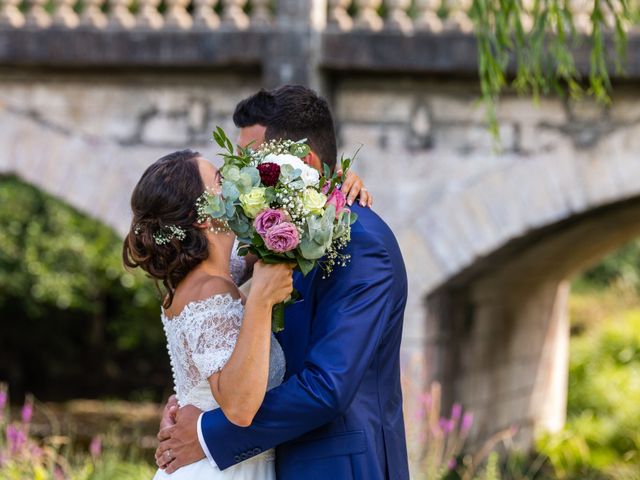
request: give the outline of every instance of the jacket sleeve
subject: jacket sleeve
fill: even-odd
[[[220,468],[224,469],[312,430],[330,421],[345,411],[351,403],[380,342],[392,308],[393,272],[391,260],[382,243],[365,232],[352,233],[352,239],[345,252],[352,256],[346,267],[337,266],[328,278],[317,283],[318,304],[313,322],[309,351],[305,359],[304,368],[281,385],[269,391],[251,426],[244,428],[238,427],[227,421],[220,409],[204,413],[201,423],[202,433],[208,449]]]

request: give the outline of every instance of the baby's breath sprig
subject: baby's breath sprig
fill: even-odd
[[[351,259],[351,255],[342,253],[340,251],[347,246],[350,241],[350,230],[348,233],[334,240],[333,244],[331,246],[327,251],[326,255],[322,262],[319,264],[323,272],[322,278],[325,279],[332,273],[336,265],[345,267]]]
[[[181,227],[174,225],[166,225],[168,226],[161,227],[153,236],[155,243],[160,246],[170,243],[174,238],[180,241],[185,240],[186,236],[186,231]]]
[[[288,154],[303,158],[310,152],[310,147],[305,142],[308,140],[304,139],[294,141],[287,139],[275,139],[263,143],[258,150],[254,152],[252,150],[252,155],[256,160],[261,161],[265,157],[272,154],[277,155]]]

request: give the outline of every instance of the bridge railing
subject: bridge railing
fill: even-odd
[[[52,27],[60,27],[68,29],[125,30],[228,30],[267,29],[276,23],[280,2],[272,0],[0,0],[0,29],[46,29]],[[451,31],[470,33],[474,27],[467,13],[473,0],[321,0],[325,11],[327,29],[345,32],[394,30],[410,34],[417,31],[437,33]],[[590,1],[575,0],[570,2],[578,29],[585,32],[589,29]],[[524,24],[530,23],[530,18],[523,18]]]
[[[477,75],[477,46],[469,13],[473,0],[0,0],[0,65],[4,67],[26,67],[78,69],[95,68],[137,68],[244,69],[261,76],[265,87],[300,82],[323,90],[329,79],[354,72],[376,74],[383,72],[430,75]],[[578,32],[586,35],[591,27],[592,0],[569,0]],[[587,76],[592,66],[588,41],[576,45],[576,69]],[[640,78],[640,62],[630,61],[624,66],[627,77]],[[629,53],[640,47],[640,34],[629,35]],[[532,17],[525,13],[522,19],[526,29],[533,26]],[[612,59],[615,55],[614,45],[607,45]],[[533,6],[533,0],[523,0],[524,6]]]

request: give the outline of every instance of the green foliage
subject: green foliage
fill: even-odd
[[[499,480],[502,478],[500,474],[499,467],[499,457],[496,452],[492,452],[487,459],[487,463],[485,467],[483,472],[474,477],[474,480]]]
[[[542,94],[554,93],[567,94],[575,99],[585,92],[603,103],[609,102],[610,83],[606,33],[612,30],[616,51],[615,65],[620,73],[626,53],[626,30],[635,20],[638,14],[627,0],[594,0],[590,16],[591,30],[589,36],[578,35],[571,8],[576,4],[568,0],[535,0],[531,3],[520,0],[474,0],[469,13],[474,23],[478,46],[479,71],[482,100],[486,106],[488,119],[494,134],[498,134],[496,104],[500,95],[506,87],[513,87],[520,94],[531,94],[536,98]],[[585,40],[589,43],[590,55],[587,90],[581,86],[581,76],[576,67],[575,52]],[[512,81],[507,78],[511,67],[515,74]]]
[[[16,394],[29,389],[42,398],[67,398],[72,395],[122,394],[137,389],[154,389],[157,397],[167,383],[168,372],[164,338],[159,319],[159,300],[152,283],[141,275],[127,272],[122,267],[121,252],[122,242],[113,231],[96,221],[88,218],[50,196],[11,177],[0,178],[0,307],[0,315],[5,321],[5,328],[0,338],[0,377],[11,381]]]
[[[579,279],[579,288],[602,289],[613,286],[640,293],[640,240],[634,240],[615,252],[609,255],[596,265],[585,272]]]
[[[541,438],[538,445],[541,451],[549,456],[559,478],[575,479],[602,478],[626,479],[640,477],[640,414],[637,405],[640,394],[640,308],[627,311],[623,320],[602,322],[581,335],[572,339],[569,379],[568,416],[565,431],[558,435],[547,435]]]

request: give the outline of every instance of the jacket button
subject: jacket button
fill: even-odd
[[[260,448],[256,448],[253,450],[253,454],[256,455],[260,454],[261,453],[261,449]]]
[[[239,462],[241,461],[241,457],[239,455],[235,455],[237,456],[234,456],[234,460],[235,462]]]
[[[247,453],[243,453],[240,455],[241,459],[242,460],[246,460],[248,457]]]

